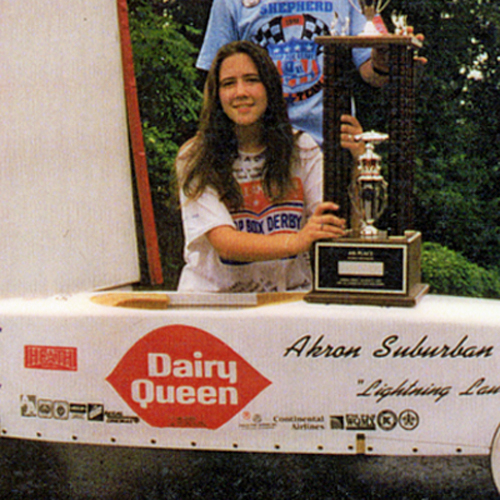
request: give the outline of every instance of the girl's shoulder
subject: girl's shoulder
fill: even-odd
[[[294,134],[296,138],[296,143],[299,150],[308,151],[315,151],[317,152],[321,150],[318,144],[308,133],[298,130],[294,130]]]
[[[300,131],[294,131],[296,138],[296,145],[298,152],[299,157],[303,159],[308,159],[322,154],[320,146],[317,143],[310,135],[304,132]]]
[[[195,136],[194,136],[183,144],[179,149],[178,153],[177,154],[177,159],[184,160],[188,159],[193,153],[197,137]]]
[[[197,150],[197,136],[194,136],[186,142],[180,147],[175,160],[175,164],[177,175],[181,177],[186,174],[189,169]]]

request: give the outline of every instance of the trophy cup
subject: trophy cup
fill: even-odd
[[[428,286],[420,282],[420,262],[421,234],[413,228],[413,187],[415,144],[414,122],[415,108],[415,84],[414,53],[423,44],[407,32],[405,16],[393,15],[395,33],[383,33],[375,29],[374,17],[389,4],[383,0],[361,0],[359,8],[367,18],[367,27],[359,36],[320,36],[314,40],[324,48],[324,75],[325,79],[323,128],[324,132],[324,169],[323,196],[325,200],[335,202],[340,206],[339,215],[347,220],[350,226],[346,237],[316,242],[313,247],[313,289],[305,298],[308,302],[362,304],[413,307],[428,292]],[[341,148],[340,131],[341,115],[350,114],[353,100],[352,88],[345,65],[349,58],[347,52],[360,46],[386,51],[388,58],[388,83],[383,93],[389,101],[384,108],[387,113],[387,135],[369,131],[358,138],[366,143],[366,152],[355,166],[350,154]],[[374,150],[376,145],[387,141],[387,183],[381,173],[381,160]],[[385,229],[381,231],[374,226],[383,214]]]
[[[350,187],[349,192],[353,208],[360,217],[361,225],[359,232],[360,236],[366,238],[374,238],[384,234],[374,226],[375,221],[382,215],[387,205],[388,185],[381,173],[381,157],[374,152],[375,144],[379,144],[389,138],[388,134],[384,134],[371,131],[359,135],[354,138],[357,140],[361,140],[365,143],[366,147],[365,153],[359,158],[359,162],[356,174]]]

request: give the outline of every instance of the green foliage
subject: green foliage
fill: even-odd
[[[474,262],[489,267],[497,266],[500,249],[500,219],[498,209],[500,201],[497,187],[500,180],[500,78],[497,65],[500,59],[500,11],[496,0],[419,0],[410,2],[406,0],[393,0],[391,7],[408,13],[410,23],[426,35],[423,53],[428,59],[423,79],[417,93],[417,120],[416,225],[423,233],[424,240],[435,241],[458,251]]]
[[[201,93],[198,87],[198,73],[194,66],[197,49],[181,32],[181,28],[165,10],[163,2],[137,1],[129,3],[131,33],[134,55],[134,61],[146,152],[153,190],[162,203],[170,206],[177,202],[170,189],[173,185],[173,163],[179,146],[195,133],[199,113],[201,106]]]
[[[447,295],[466,296],[486,298],[500,298],[500,275],[498,271],[487,270],[469,261],[462,255],[436,243],[424,243],[422,253],[422,281],[430,285],[431,293]]]
[[[197,31],[190,27],[182,26],[175,21],[166,9],[163,0],[129,0],[129,18],[134,56],[134,62],[146,153],[165,282],[165,289],[176,289],[179,271],[182,265],[182,249],[183,239],[175,180],[174,161],[180,145],[195,134],[203,94],[199,90],[199,76],[195,66],[196,48],[186,35],[196,35]]]
[[[167,10],[176,20],[178,22],[184,26],[188,26],[197,28],[201,30],[204,29],[207,24],[210,10],[213,0],[166,0],[166,2],[161,0],[166,7]],[[201,45],[202,41],[202,34],[200,31],[200,36],[198,39],[198,45]]]

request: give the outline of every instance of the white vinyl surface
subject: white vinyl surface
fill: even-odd
[[[416,308],[309,304],[303,301],[261,306],[215,304],[209,307],[177,305],[160,310],[100,305],[91,301],[94,293],[39,299],[7,299],[0,301],[0,430],[5,436],[56,441],[156,447],[315,453],[362,453],[388,455],[433,455],[488,454],[500,419],[497,411],[500,394],[500,301],[426,295]]]
[[[48,296],[58,293],[70,293],[137,281],[138,269],[126,116],[116,0],[0,0],[0,214],[0,232],[3,242],[0,260],[0,296]]]

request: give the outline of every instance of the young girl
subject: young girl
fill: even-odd
[[[279,74],[267,52],[250,41],[231,42],[219,50],[207,78],[199,131],[196,136],[182,147],[177,160],[177,166],[185,241],[185,262],[178,289],[182,291],[231,292],[305,291],[311,287],[311,272],[308,251],[315,240],[343,236],[345,221],[332,214],[339,207],[331,202],[322,202],[322,152],[309,135],[292,130],[289,122]],[[354,118],[342,126],[343,146],[355,148],[352,136],[362,132],[358,122]]]

